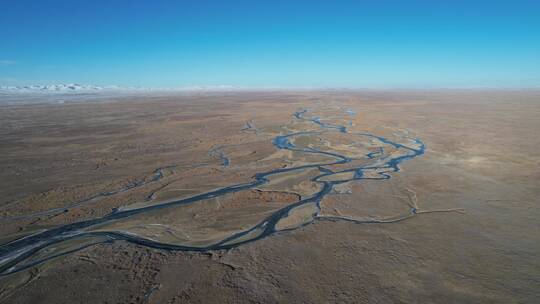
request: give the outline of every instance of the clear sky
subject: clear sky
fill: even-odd
[[[540,87],[540,1],[408,0],[338,1],[294,0],[138,1],[93,1],[0,0],[0,85],[72,83],[107,85],[134,85],[150,87],[177,87],[197,85],[232,85],[246,87],[338,87],[371,88],[409,87],[415,88],[452,87]]]

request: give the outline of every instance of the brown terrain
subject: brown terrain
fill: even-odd
[[[86,101],[55,103],[0,103],[0,303],[540,303],[540,135],[540,91],[447,91],[333,91],[237,92],[190,95],[163,94],[96,98]]]

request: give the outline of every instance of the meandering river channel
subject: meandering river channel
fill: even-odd
[[[322,156],[333,161],[306,164],[256,173],[251,182],[232,185],[186,198],[168,201],[164,203],[128,210],[118,210],[99,218],[64,225],[11,241],[0,246],[0,275],[6,275],[21,271],[56,257],[74,252],[95,244],[120,240],[155,248],[189,251],[202,251],[226,249],[261,239],[280,231],[292,230],[318,220],[341,220],[364,223],[390,222],[373,220],[362,221],[351,218],[324,216],[319,214],[321,200],[333,190],[336,185],[365,179],[382,180],[391,178],[390,173],[400,171],[399,165],[404,161],[417,157],[425,152],[425,145],[417,138],[406,138],[410,144],[399,143],[374,134],[350,132],[347,126],[328,122],[318,117],[308,117],[309,110],[301,110],[293,114],[293,118],[299,122],[313,124],[321,131],[303,131],[275,136],[272,142],[276,149],[291,151],[297,153]],[[216,242],[201,246],[170,243],[119,230],[101,230],[93,228],[150,212],[191,204],[196,204],[202,201],[249,189],[254,189],[268,183],[271,178],[277,175],[294,174],[307,169],[318,170],[318,174],[310,178],[310,182],[320,185],[319,191],[308,197],[303,197],[299,200],[273,212],[248,229],[228,235]],[[311,146],[300,146],[295,144],[294,139],[303,136],[315,135],[324,132],[333,132],[348,136],[353,136],[378,142],[393,149],[394,153],[387,153],[383,147],[379,147],[374,151],[364,154],[365,159],[374,161],[356,166],[351,166],[339,171],[332,170],[329,166],[352,164],[353,159],[343,153],[318,149]],[[284,228],[277,227],[281,221],[289,216],[291,211],[308,204],[315,206],[315,210],[307,221],[303,221],[295,226]],[[229,165],[229,159],[219,147],[214,149],[210,153],[220,159],[224,167]],[[409,213],[390,221],[397,221],[416,215],[416,208],[411,208]],[[158,181],[161,177],[159,169],[153,179]],[[247,125],[252,129],[253,122]],[[351,115],[352,111],[346,111]]]

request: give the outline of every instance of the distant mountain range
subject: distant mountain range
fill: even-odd
[[[134,87],[112,86],[104,86],[86,85],[76,84],[71,84],[36,85],[20,86],[0,86],[0,93],[90,93],[124,91],[230,91],[239,90],[240,88],[232,86],[223,85],[215,86],[197,86],[174,88],[154,88]]]

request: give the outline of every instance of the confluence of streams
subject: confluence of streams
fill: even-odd
[[[296,136],[321,133],[313,131],[298,132],[276,136],[271,143],[278,149],[283,149],[302,153],[317,154],[337,159],[333,162],[310,164],[287,168],[283,168],[255,174],[251,182],[232,185],[183,199],[179,199],[160,204],[128,210],[116,210],[102,217],[64,225],[14,240],[0,246],[0,275],[3,276],[18,272],[56,257],[74,252],[95,244],[121,240],[154,248],[187,251],[203,251],[227,249],[258,240],[277,232],[276,225],[280,220],[286,217],[292,209],[306,204],[316,204],[318,211],[312,215],[311,220],[293,228],[279,230],[292,230],[318,220],[343,220],[358,223],[380,223],[395,222],[417,215],[417,208],[412,205],[408,214],[391,220],[358,220],[346,217],[324,216],[319,214],[321,201],[336,185],[355,180],[369,179],[382,180],[391,178],[389,173],[398,171],[401,162],[423,154],[426,146],[418,139],[409,138],[415,147],[411,147],[379,136],[367,133],[350,133],[346,126],[324,123],[319,117],[305,118],[306,109],[292,114],[299,121],[310,122],[330,131],[364,137],[381,142],[405,153],[397,155],[386,154],[382,148],[365,156],[369,159],[378,158],[377,162],[336,172],[323,167],[350,163],[352,159],[338,153],[322,151],[309,147],[297,147],[289,140]],[[162,242],[119,231],[87,231],[92,227],[151,211],[190,204],[236,192],[257,187],[267,183],[272,175],[298,171],[311,168],[319,169],[320,174],[312,178],[311,181],[322,184],[321,190],[311,196],[295,202],[272,213],[250,229],[228,236],[220,241],[207,246],[187,246]],[[59,252],[46,253],[49,247],[61,247],[61,243],[83,238],[99,238],[100,240]],[[334,180],[328,180],[331,175],[351,173],[350,178]],[[214,151],[226,166],[229,162],[221,152]],[[375,176],[368,174],[364,172],[376,172]]]

